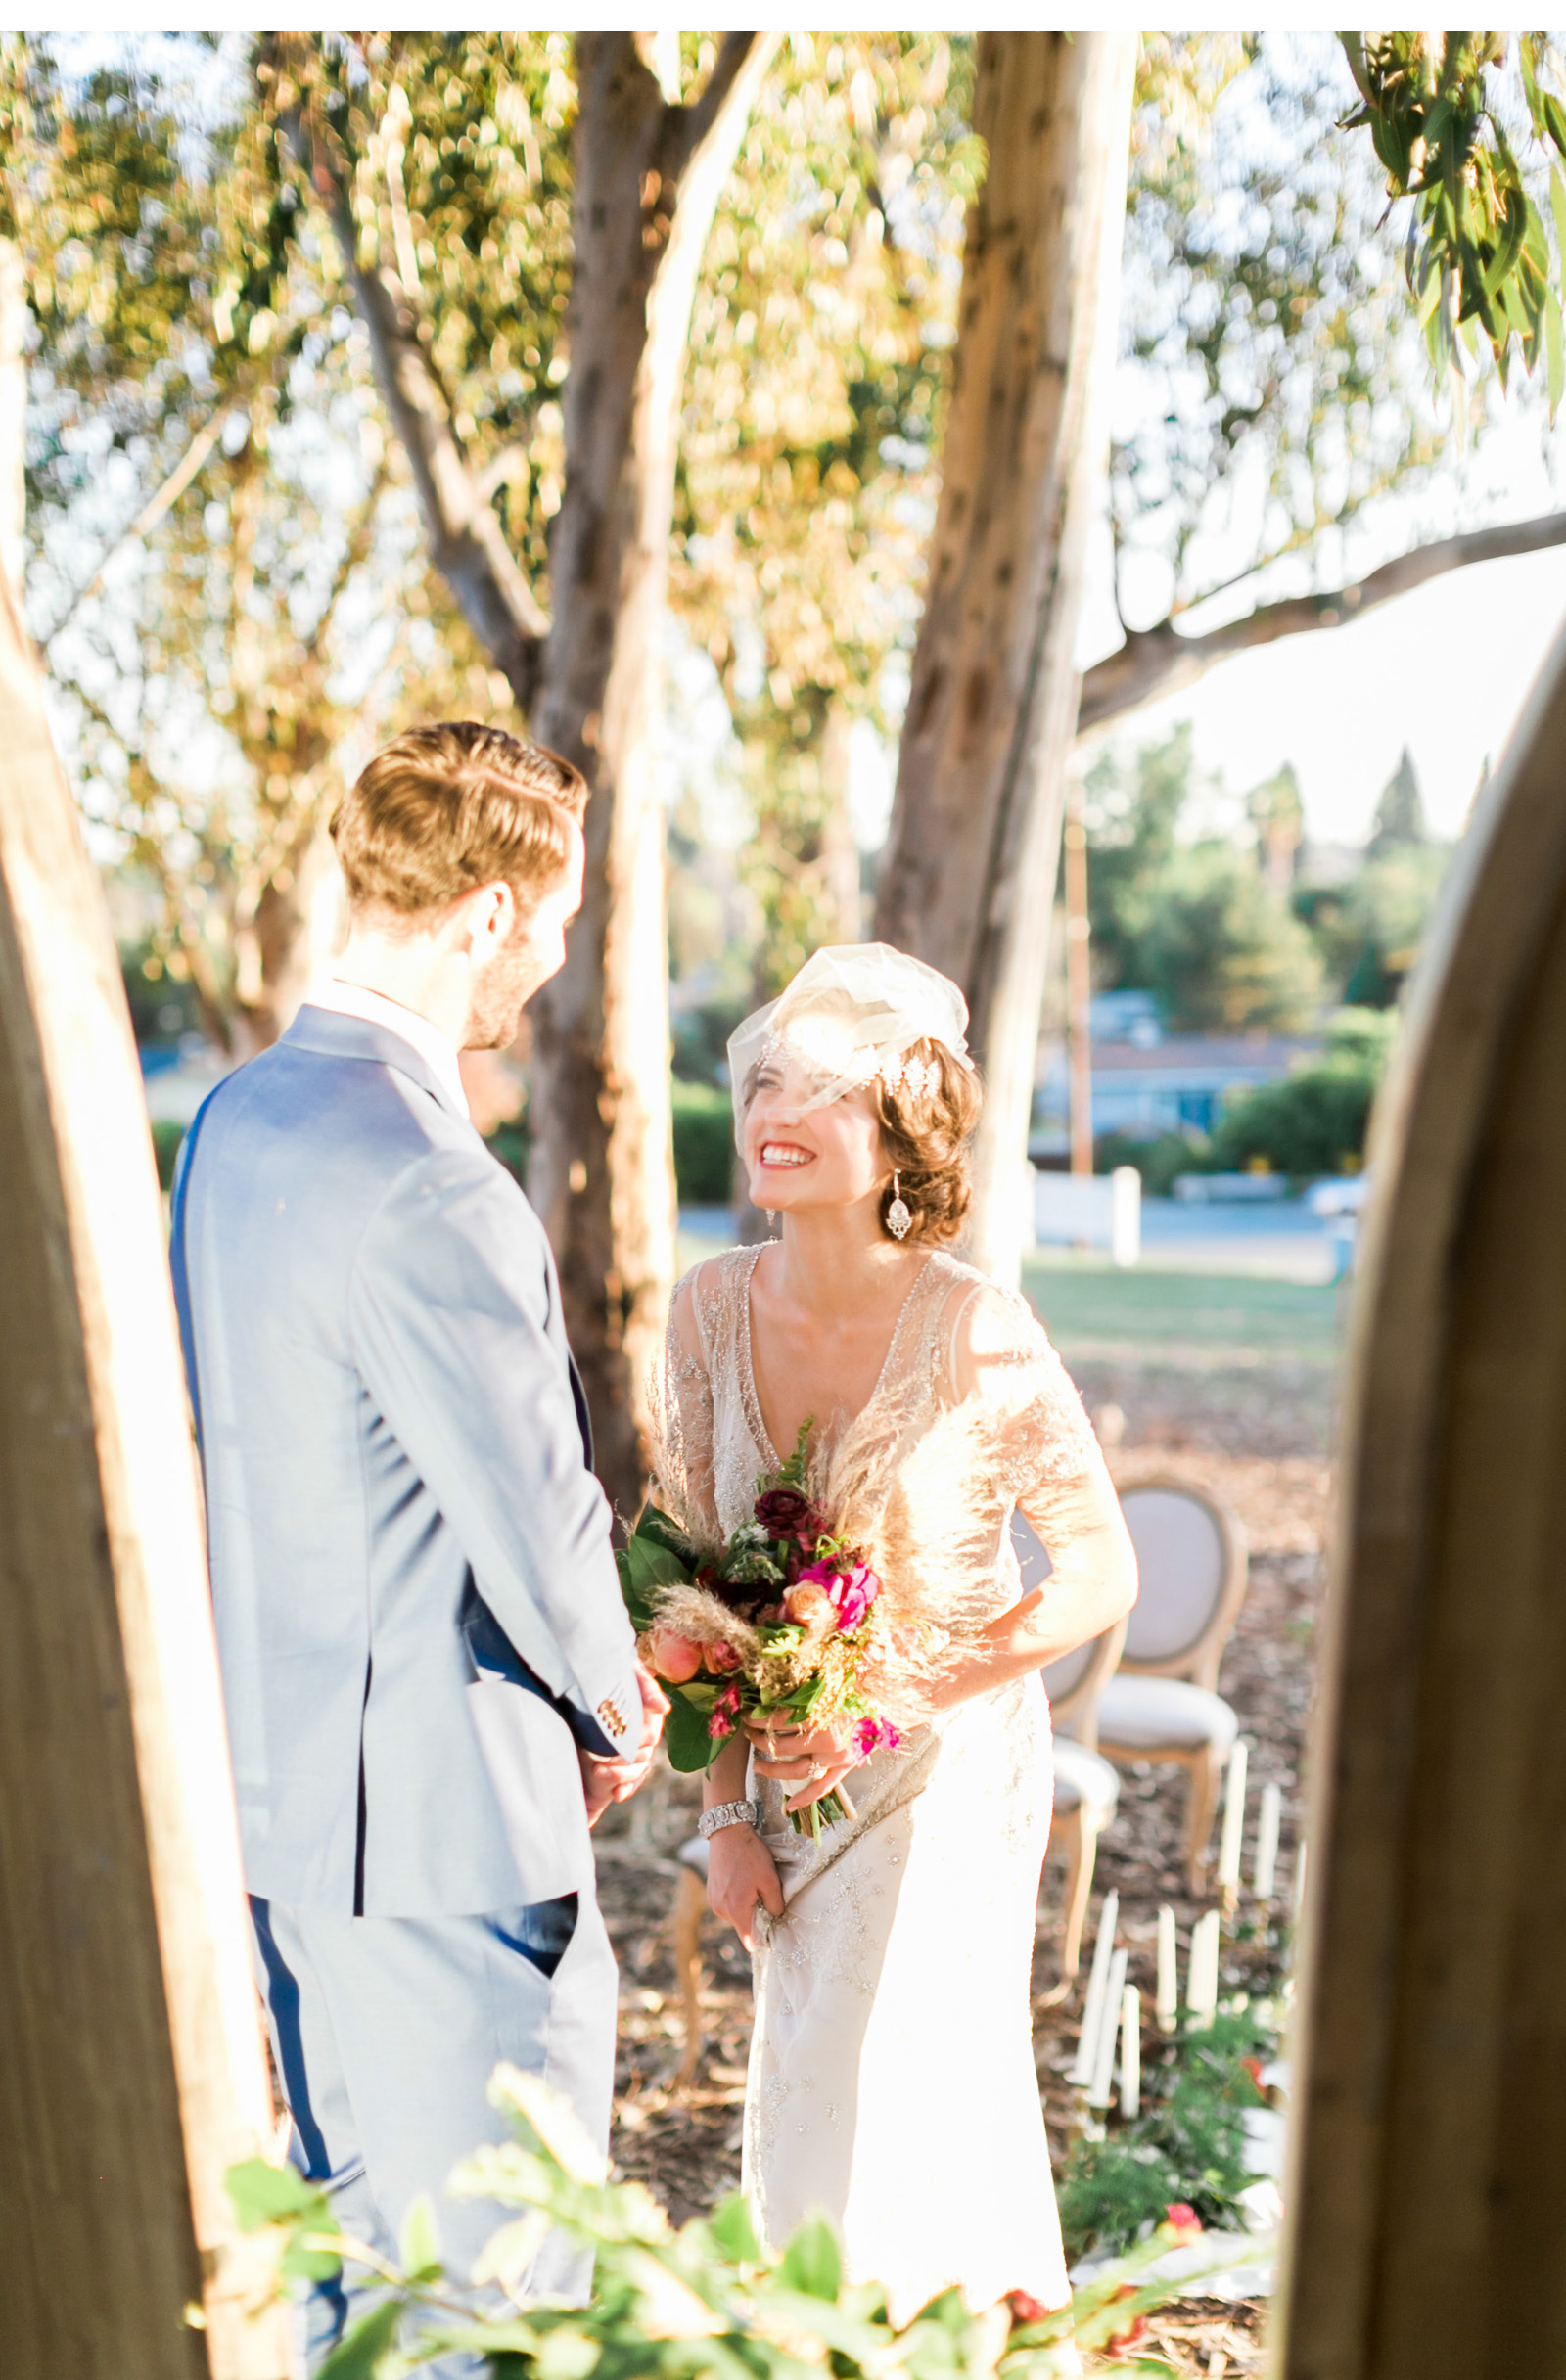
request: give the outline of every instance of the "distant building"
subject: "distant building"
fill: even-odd
[[[1111,1132],[1148,1141],[1167,1133],[1212,1133],[1229,1094],[1283,1078],[1303,1060],[1314,1055],[1319,1045],[1304,1039],[1260,1036],[1169,1035],[1163,1030],[1154,994],[1121,991],[1102,995],[1092,1002],[1092,1129],[1095,1140]],[[1037,1160],[1063,1155],[1068,1149],[1068,1076],[1066,1044],[1057,1040],[1043,1048],[1030,1153]]]

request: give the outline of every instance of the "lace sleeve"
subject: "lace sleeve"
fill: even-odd
[[[959,1400],[979,1398],[991,1414],[1000,1483],[1008,1496],[1029,1510],[1051,1499],[1051,1491],[1089,1480],[1108,1484],[1102,1454],[1079,1394],[1040,1324],[1021,1297],[985,1284],[966,1300],[956,1319],[951,1348],[952,1386]]]
[[[700,1287],[705,1266],[698,1266],[677,1285],[672,1300],[662,1367],[653,1384],[654,1472],[658,1498],[698,1541],[716,1541],[722,1534],[716,1514],[714,1476],[714,1399],[710,1351],[704,1330]]]

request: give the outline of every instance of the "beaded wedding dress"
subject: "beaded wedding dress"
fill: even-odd
[[[968,1701],[850,1775],[855,1816],[823,1829],[818,1843],[793,1832],[781,1805],[793,1788],[758,1778],[764,1841],[777,1865],[787,1906],[755,1954],[755,2021],[746,2102],[744,2186],[763,2236],[779,2246],[811,2212],[824,2212],[841,2236],[850,2278],[884,2282],[898,2322],[953,2285],[977,2311],[1017,2289],[1053,2308],[1069,2297],[1032,2043],[1030,1983],[1037,1891],[1052,1801],[1048,1707],[1039,1679],[1032,1677]],[[1073,1484],[1100,1471],[1101,1457],[1077,1395],[1028,1307],[954,1259],[933,1253],[913,1282],[871,1402],[845,1435],[833,1519],[852,1506],[854,1542],[868,1543],[892,1603],[961,1630],[1010,1606],[1021,1592],[1008,1526],[1019,1503],[1057,1551]],[[689,1518],[723,1535],[749,1517],[759,1476],[779,1465],[760,1415],[751,1356],[750,1280],[760,1251],[737,1248],[697,1267],[675,1294],[665,1398],[675,1491]],[[977,1302],[988,1301],[985,1363],[965,1360]]]

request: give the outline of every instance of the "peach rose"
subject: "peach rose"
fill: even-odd
[[[682,1684],[694,1678],[703,1667],[703,1646],[669,1630],[654,1630],[647,1640],[647,1661],[654,1673],[671,1684]]]
[[[784,1609],[789,1619],[812,1633],[822,1633],[836,1625],[837,1615],[829,1595],[823,1587],[815,1583],[802,1582],[787,1589],[783,1599]]]

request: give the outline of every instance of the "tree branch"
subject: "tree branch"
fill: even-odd
[[[757,44],[771,37],[756,31],[729,31],[724,34],[723,42],[707,82],[699,96],[692,103],[668,107],[660,149],[660,170],[667,181],[677,182],[717,116],[732,86]]]
[[[41,642],[47,649],[75,616],[82,604],[102,591],[105,572],[115,556],[127,545],[147,535],[173,506],[205,465],[218,441],[232,405],[221,405],[192,438],[183,457],[136,518],[107,548],[92,578],[75,591],[59,619],[44,633]]]
[[[1338,626],[1447,572],[1475,564],[1566,545],[1566,510],[1521,523],[1473,531],[1419,547],[1384,565],[1363,579],[1337,590],[1263,605],[1243,618],[1202,634],[1182,636],[1169,618],[1150,630],[1127,632],[1126,644],[1084,673],[1078,718],[1078,737],[1194,682],[1227,657],[1299,633]]]
[[[353,282],[383,396],[410,467],[428,530],[431,558],[450,586],[470,627],[494,664],[504,672],[524,712],[530,708],[537,684],[542,648],[550,624],[507,544],[498,517],[485,497],[454,428],[448,399],[420,336],[421,320],[411,298],[389,267],[361,267],[347,172],[323,139],[307,139],[298,114],[286,119],[290,141],[330,219]]]

